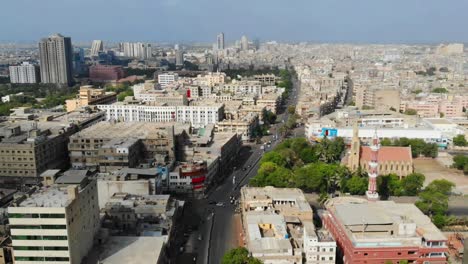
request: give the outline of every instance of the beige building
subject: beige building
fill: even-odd
[[[27,108],[14,109],[16,111],[9,117],[11,121],[3,122],[0,126],[0,181],[6,182],[36,183],[39,175],[47,169],[64,168],[68,165],[69,160],[67,150],[67,146],[70,135],[103,119],[103,113],[84,113],[76,112],[64,114],[65,113],[44,113],[38,116],[27,110]]]
[[[135,122],[121,123],[105,122],[101,122],[72,136],[68,147],[72,168],[98,168],[105,171],[111,168],[125,167],[129,165],[133,166],[137,163],[136,160],[150,160],[158,164],[166,164],[174,161],[175,157],[174,150],[175,146],[174,135],[174,124],[166,124]],[[141,155],[135,155],[140,151]]]
[[[245,187],[241,189],[241,198],[243,211],[266,210],[270,209],[286,217],[295,217],[304,222],[313,220],[313,212],[302,191],[296,188],[283,188],[265,187],[261,188],[251,187]]]
[[[80,264],[93,245],[93,239],[99,228],[99,212],[96,182],[84,176],[77,177],[61,176],[52,185],[43,187],[30,195],[19,198],[8,210],[10,224],[14,250],[13,251],[15,264],[45,263]]]
[[[75,111],[76,109],[90,105],[104,104],[108,104],[116,102],[116,93],[112,92],[107,92],[103,89],[93,88],[90,84],[85,86],[81,86],[76,98],[74,99],[66,100],[66,110],[69,112]]]
[[[366,106],[374,109],[382,111],[384,110],[388,110],[392,107],[396,112],[400,107],[400,94],[399,90],[393,89],[373,89],[366,87],[360,87],[356,93],[356,106],[361,109]]]
[[[243,225],[248,249],[254,257],[258,258],[265,263],[278,264],[287,264],[304,263],[302,259],[306,259],[306,263],[321,264],[330,264],[335,263],[336,255],[336,244],[332,236],[325,230],[316,230],[313,221],[313,213],[312,209],[301,190],[294,188],[275,188],[270,186],[261,188],[249,187],[243,187],[241,190],[241,208],[243,220]]]
[[[250,113],[239,119],[226,119],[215,124],[215,132],[232,132],[236,133],[241,136],[242,140],[246,141],[251,139],[254,135],[254,130],[258,127],[259,123],[259,119],[258,114]]]
[[[203,86],[207,86],[212,87],[217,85],[224,84],[226,80],[226,74],[222,72],[210,72],[203,75],[198,75],[196,79],[198,85]]]

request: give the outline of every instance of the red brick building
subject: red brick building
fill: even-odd
[[[122,67],[122,66],[100,65],[94,65],[89,68],[89,74],[91,81],[98,82],[107,82],[116,81],[123,78],[124,76],[124,71]]]
[[[363,199],[351,197],[337,197],[328,201],[326,205],[328,212],[323,215],[323,224],[333,235],[337,243],[338,248],[344,264],[381,264],[392,263],[396,264],[403,260],[416,264],[447,264],[447,239],[433,223],[413,204],[397,204],[392,201],[368,201]]]

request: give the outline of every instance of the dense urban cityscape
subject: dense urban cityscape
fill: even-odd
[[[468,144],[468,49],[462,41],[419,44],[357,44],[261,40],[255,36],[213,32],[210,42],[159,42],[128,39],[123,41],[94,40],[78,41],[64,32],[45,35],[34,41],[0,41],[0,264],[68,263],[73,264],[161,264],[165,263],[278,264],[464,264],[468,263]]]

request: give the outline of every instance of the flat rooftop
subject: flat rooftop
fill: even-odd
[[[356,246],[398,246],[416,244],[421,244],[420,239],[423,238],[427,241],[445,241],[446,237],[442,233],[431,221],[430,218],[425,215],[413,204],[398,204],[392,201],[384,201],[368,202],[367,200],[353,197],[339,197],[329,200],[326,205],[329,211],[333,213],[346,230],[350,238]],[[396,230],[394,234],[382,232],[376,235],[375,230]],[[403,227],[406,233],[400,235],[397,231]],[[364,232],[358,231],[364,228]],[[410,231],[413,228],[414,232]]]
[[[303,211],[308,211],[312,212],[312,209],[310,205],[307,201],[303,193],[300,189],[296,188],[276,188],[269,186],[261,188],[259,187],[246,187],[242,188],[242,194],[244,199],[246,203],[264,200],[270,200],[274,201],[276,200],[285,201],[289,201],[294,202],[294,206]]]
[[[19,204],[18,207],[42,207],[59,208],[66,207],[69,203],[67,187],[51,186],[53,187],[43,187],[31,195]]]
[[[159,138],[159,135],[163,134],[167,134],[167,130],[177,123],[160,123],[138,122],[120,122],[114,123],[107,121],[102,121],[75,134],[70,138],[98,138],[109,139],[109,140],[117,138]]]
[[[126,264],[130,263],[147,264],[153,264],[157,263],[166,241],[166,237],[143,237],[121,236],[111,236],[102,246],[100,252],[100,264]]]

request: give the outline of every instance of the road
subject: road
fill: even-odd
[[[264,137],[263,140],[272,142],[270,147],[265,150],[260,149],[260,144],[248,144],[244,150],[239,156],[238,164],[236,164],[236,169],[217,187],[209,193],[205,199],[201,199],[193,202],[193,208],[201,218],[201,223],[196,234],[191,234],[185,247],[185,252],[191,252],[195,258],[197,264],[220,263],[223,255],[230,249],[236,246],[237,235],[235,228],[234,218],[236,206],[230,203],[230,196],[239,197],[240,188],[248,183],[250,179],[256,175],[259,167],[259,161],[264,153],[272,149],[284,139],[280,135],[277,141],[273,139],[279,128],[288,118],[287,107],[291,105],[296,106],[299,90],[299,86],[297,80],[293,77],[293,89],[282,110],[282,114],[278,114],[276,124],[272,125],[270,129],[270,135]],[[303,135],[303,128],[302,126],[292,131],[296,135]],[[218,206],[213,203],[223,203],[225,206]]]

